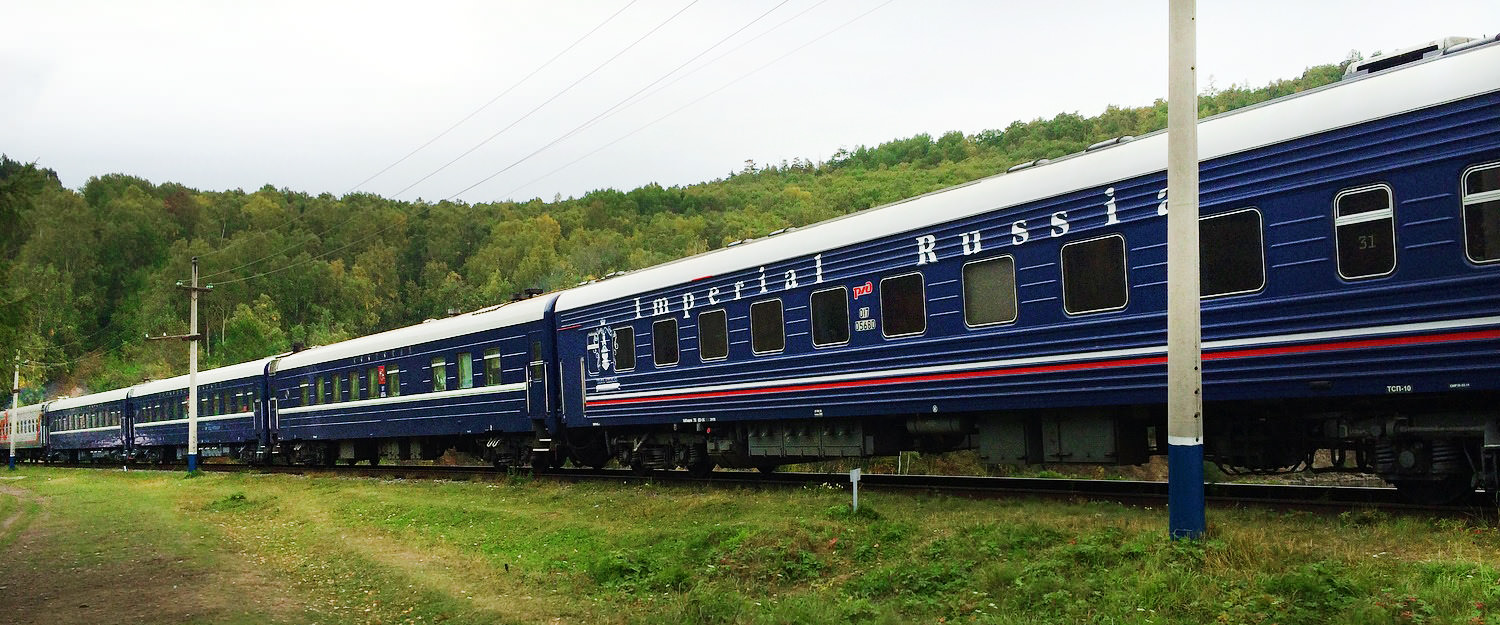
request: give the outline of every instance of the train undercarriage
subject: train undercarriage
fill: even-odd
[[[904,451],[935,453],[975,449],[981,461],[993,465],[1136,465],[1166,452],[1164,408],[1141,406],[1056,411],[1022,411],[730,423],[698,422],[662,427],[566,429],[554,436],[539,426],[535,432],[326,441],[318,440],[279,441],[268,448],[252,444],[210,445],[200,448],[201,457],[253,463],[323,466],[437,461],[452,453],[457,463],[483,462],[501,468],[553,469],[570,460],[573,466],[601,468],[612,461],[641,473],[679,468],[705,475],[716,467],[771,471],[783,465],[836,459],[892,456]],[[1305,471],[1374,474],[1402,491],[1410,500],[1427,503],[1451,501],[1478,488],[1500,491],[1500,396],[1468,396],[1337,403],[1243,402],[1205,405],[1205,459],[1227,474],[1272,474]],[[127,455],[116,449],[52,451],[45,460],[64,462],[171,464],[184,461],[185,447],[141,445]]]
[[[591,430],[567,452],[577,466],[602,466],[611,460],[640,471],[681,468],[705,474],[714,467],[772,470],[781,465],[834,459],[894,455],[902,451],[941,452],[974,449],[990,465],[1135,465],[1166,453],[1166,415],[1161,407],[1116,407],[1107,409],[905,416],[740,423],[683,423],[670,428]],[[1500,397],[1473,397],[1458,399],[1413,398],[1400,402],[1343,403],[1337,410],[1319,403],[1240,403],[1205,406],[1205,459],[1227,474],[1274,474],[1304,471],[1374,474],[1399,489],[1410,500],[1425,503],[1449,502],[1477,489],[1500,490]]]

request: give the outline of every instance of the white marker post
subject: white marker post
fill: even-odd
[[[858,486],[861,476],[861,469],[855,468],[850,471],[850,480],[852,487],[852,502],[851,513],[858,511]]]
[[[1167,261],[1168,273],[1167,318],[1168,365],[1168,475],[1170,536],[1174,539],[1202,537],[1206,527],[1203,480],[1203,441],[1201,384],[1201,342],[1198,203],[1199,193],[1199,170],[1197,136],[1198,109],[1196,87],[1196,0],[1169,0],[1168,188]]]

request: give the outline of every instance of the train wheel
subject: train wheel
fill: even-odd
[[[780,465],[776,464],[763,464],[755,466],[759,472],[769,474],[776,473],[780,469]]]

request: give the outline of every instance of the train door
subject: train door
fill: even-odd
[[[528,333],[528,359],[526,369],[526,396],[527,412],[532,419],[542,420],[547,418],[550,408],[548,397],[547,365],[545,356],[543,331],[537,330]]]

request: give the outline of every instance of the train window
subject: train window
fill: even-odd
[[[1258,209],[1245,209],[1200,218],[1200,293],[1203,298],[1259,291],[1265,284],[1262,218]]]
[[[962,286],[964,317],[967,325],[973,327],[1013,322],[1017,319],[1018,312],[1015,262],[1009,255],[970,262],[964,265],[962,271]]]
[[[725,359],[728,354],[728,341],[727,314],[725,310],[719,309],[705,312],[699,314],[697,319],[699,350],[700,359],[705,361]]]
[[[327,390],[328,390],[326,376],[318,376],[316,379],[316,404],[327,404],[329,401]]]
[[[489,349],[484,352],[485,380],[486,386],[493,386],[501,383],[501,357],[499,349]]]
[[[432,359],[431,363],[432,385],[433,392],[447,390],[446,363],[444,358],[441,357]]]
[[[331,402],[339,402],[343,401],[342,389],[343,385],[343,376],[339,374],[333,374],[331,381]],[[239,394],[235,394],[237,399],[240,397]]]
[[[1335,240],[1338,270],[1341,277],[1348,279],[1375,277],[1393,273],[1396,262],[1394,216],[1391,189],[1383,184],[1342,191],[1335,198]]]
[[[395,368],[386,370],[386,375],[388,391],[388,395],[392,397],[400,396],[401,392],[400,377],[400,370]]]
[[[1122,235],[1109,235],[1104,237],[1071,243],[1063,246],[1061,253],[1061,271],[1063,286],[1064,310],[1070,314],[1081,314],[1123,309],[1128,301],[1128,285],[1125,260],[1125,241]]]
[[[882,333],[886,338],[916,335],[925,332],[926,323],[925,304],[925,285],[923,275],[918,272],[882,279],[880,283],[880,298]]]
[[[214,394],[212,399],[213,405],[213,414],[220,415],[225,414],[224,407],[224,399],[222,391]]]
[[[614,340],[614,365],[616,371],[629,371],[635,369],[635,345],[633,327],[629,326],[615,327],[613,332]]]
[[[534,340],[531,344],[530,380],[543,380],[545,377],[545,364],[542,353],[543,352],[541,340]]]
[[[301,401],[300,405],[305,406],[311,405],[310,400],[310,393],[311,383],[310,379],[302,382],[300,389]]]
[[[785,328],[782,302],[777,298],[753,303],[750,308],[750,322],[752,351],[756,354],[768,354],[782,351],[785,346]]]
[[[652,336],[653,360],[656,366],[668,366],[677,364],[680,358],[679,349],[679,336],[676,318],[668,318],[654,322]]]
[[[359,371],[350,371],[348,375],[350,397],[350,401],[357,401],[362,399],[361,379]]]
[[[1468,258],[1475,263],[1490,263],[1500,261],[1500,163],[1493,163],[1472,168],[1464,174],[1463,193],[1463,211],[1466,251]]]
[[[819,347],[840,345],[848,343],[850,337],[848,296],[846,288],[841,286],[812,293],[809,300],[811,334],[813,345]]]
[[[367,372],[368,392],[371,399],[384,396],[384,390],[380,384],[379,372],[377,368],[369,368]]]
[[[473,364],[472,353],[460,353],[458,356],[458,380],[460,389],[467,389],[474,387],[473,378]]]

